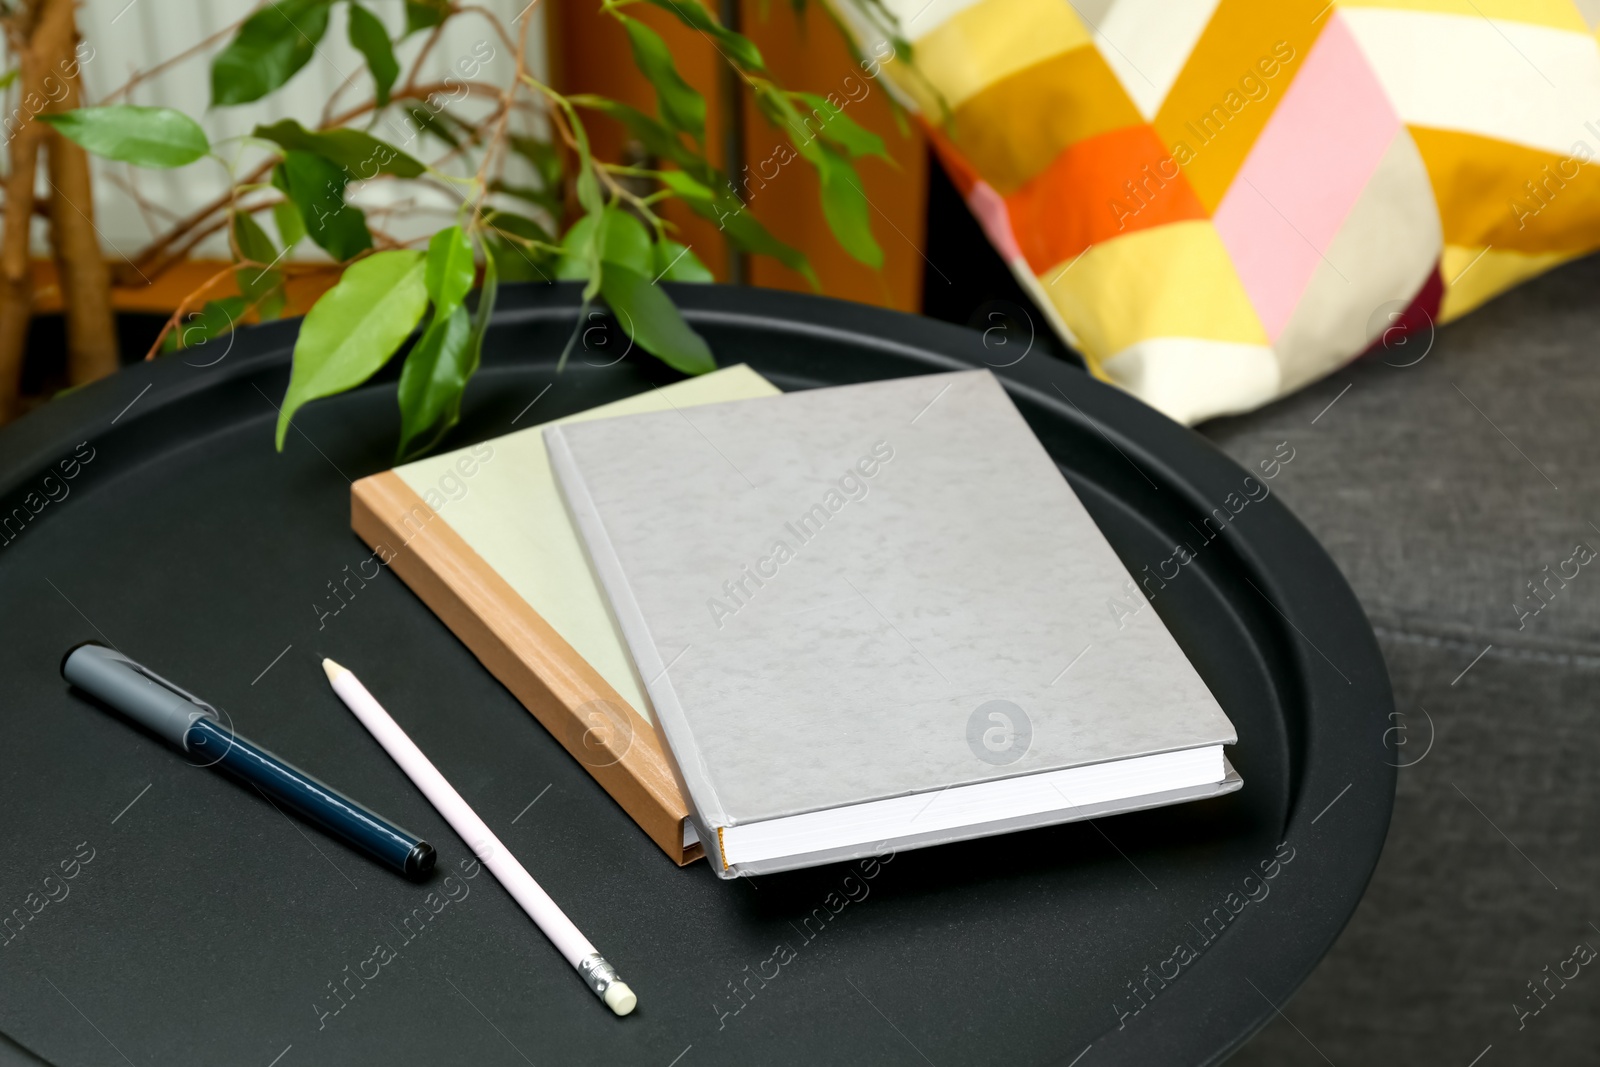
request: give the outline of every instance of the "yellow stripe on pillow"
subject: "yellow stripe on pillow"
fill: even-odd
[[[1211,222],[1198,220],[1171,224],[1120,236],[1091,248],[1079,257],[1041,274],[1047,295],[1066,321],[1072,324],[1084,353],[1098,374],[1100,362],[1144,339],[1177,336],[1262,345],[1269,341],[1224,247]]]
[[[1410,130],[1430,175],[1446,244],[1476,249],[1484,247],[1527,254],[1574,253],[1600,246],[1600,137],[1586,130],[1587,141],[1575,140],[1573,152],[1559,154],[1463,132],[1418,127]]]
[[[1090,32],[1065,0],[985,0],[952,16],[938,28],[913,41],[913,61],[942,94],[945,105],[953,111],[983,89],[1013,73],[1091,42]]]
[[[1501,293],[1584,253],[1580,251],[1534,254],[1450,245],[1446,245],[1441,260],[1441,274],[1446,282],[1438,320],[1444,323],[1460,317]]]
[[[1448,14],[1522,22],[1589,34],[1589,28],[1572,0],[1336,0],[1335,8],[1355,8],[1362,7],[1407,10],[1438,14]]]
[[[1007,195],[1048,168],[1061,152],[1080,142],[1108,131],[1143,124],[1143,119],[1098,50],[1087,45],[1050,58],[1003,78],[977,93],[955,110],[950,139],[970,164],[1002,195]],[[1141,176],[1135,172],[1121,177],[1133,179]]]

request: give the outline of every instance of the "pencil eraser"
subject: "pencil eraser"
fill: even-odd
[[[629,987],[623,981],[613,981],[606,989],[604,996],[604,1001],[617,1016],[624,1016],[632,1012],[637,1004],[637,997]]]

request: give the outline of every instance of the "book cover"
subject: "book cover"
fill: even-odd
[[[834,815],[877,802],[905,807],[895,840],[902,848],[1217,794],[1239,786],[1219,747],[1236,741],[1232,725],[1154,611],[1120,619],[1105,608],[1130,579],[1126,569],[991,373],[975,371],[885,381],[562,426],[546,430],[552,464],[642,676],[699,829],[723,877],[803,866],[871,852],[878,840],[844,841]],[[729,863],[732,836],[799,816],[830,829],[783,846],[749,849]],[[1178,775],[1169,788],[1119,797],[1120,760],[1169,759]],[[965,787],[1005,780],[1017,807],[998,818]]]

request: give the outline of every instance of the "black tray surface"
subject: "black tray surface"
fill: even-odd
[[[672,292],[723,363],[746,362],[786,390],[990,365],[1134,574],[1157,570],[1183,544],[1189,558],[1151,601],[1237,725],[1243,791],[1211,801],[745,881],[721,883],[704,864],[677,869],[393,574],[346,584],[372,555],[349,530],[349,481],[388,467],[398,422],[392,377],[301,410],[282,456],[271,445],[296,325],[276,324],[130,370],[50,404],[0,433],[0,518],[25,509],[0,538],[3,836],[0,1061],[102,1064],[712,1064],[1217,1063],[1275,1014],[1330,946],[1356,906],[1381,851],[1394,797],[1390,685],[1371,629],[1334,563],[1268,489],[1292,439],[1247,472],[1192,433],[1057,359],[990,349],[978,332],[819,297],[681,285]],[[63,650],[87,637],[105,640],[223,708],[241,732],[434,842],[442,868],[427,885],[411,885],[221,776],[197,768],[64,686],[57,669]],[[453,447],[633,394],[674,376],[598,319],[559,376],[555,360],[578,318],[576,287],[506,287]],[[325,655],[351,666],[640,994],[639,1011],[623,1020],[608,1013],[486,872],[464,877],[469,851],[331,693],[317,663]]]

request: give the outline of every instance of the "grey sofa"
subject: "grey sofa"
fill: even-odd
[[[1370,889],[1334,950],[1271,1024],[1230,1061],[1241,1066],[1299,1063],[1584,1064],[1600,1063],[1600,958],[1584,965],[1583,943],[1600,950],[1600,557],[1600,418],[1600,259],[1592,257],[1535,280],[1454,323],[1427,336],[1375,353],[1312,388],[1250,415],[1213,421],[1200,431],[1243,464],[1288,439],[1297,453],[1275,485],[1282,498],[1328,548],[1361,598],[1386,656],[1396,696],[1400,770],[1393,824]]]

